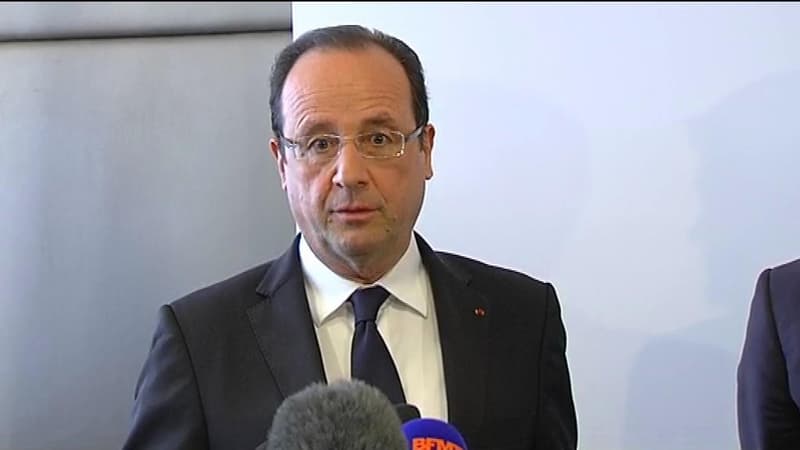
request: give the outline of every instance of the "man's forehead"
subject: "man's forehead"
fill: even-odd
[[[414,120],[413,105],[410,83],[401,65],[386,50],[374,47],[348,50],[330,49],[313,50],[301,57],[287,76],[282,95],[282,104],[286,125],[295,129],[325,128],[332,129],[344,119],[355,126],[382,124],[398,126],[407,119]]]
[[[295,88],[312,87],[318,89],[334,88],[338,86],[346,86],[358,83],[378,83],[383,82],[397,84],[396,89],[402,83],[409,84],[402,65],[394,56],[384,49],[374,45],[361,48],[345,49],[334,49],[328,48],[312,49],[300,56],[288,74],[285,82],[284,91],[291,83]]]

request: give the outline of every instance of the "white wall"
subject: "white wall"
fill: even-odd
[[[735,374],[749,302],[759,270],[800,256],[800,9],[799,5],[575,4],[357,4],[333,5],[293,4],[293,35],[318,26],[357,22],[401,37],[419,52],[429,80],[432,120],[438,130],[434,158],[435,173],[418,229],[436,246],[521,270],[555,283],[563,304],[582,449],[736,449]]]

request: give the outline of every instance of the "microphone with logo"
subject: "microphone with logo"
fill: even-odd
[[[446,422],[437,419],[429,418],[421,418],[408,421],[402,426],[403,432],[407,440],[409,450],[468,450],[467,446],[464,439],[456,428]]]
[[[380,390],[358,380],[346,380],[329,384],[315,383],[286,398],[276,411],[267,441],[255,450],[407,450],[407,443],[402,427],[404,422],[412,421],[419,416],[418,410],[411,405],[399,405],[395,407]],[[400,414],[405,417],[401,422]]]

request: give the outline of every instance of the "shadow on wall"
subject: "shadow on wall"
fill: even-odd
[[[421,229],[429,228],[436,246],[485,261],[525,271],[535,277],[548,278],[559,263],[565,244],[575,229],[579,213],[587,198],[589,165],[586,134],[581,124],[542,93],[524,89],[511,90],[500,84],[453,82],[431,87],[431,120],[437,127],[437,139],[433,154],[434,178],[428,188],[426,204],[431,205],[420,217]],[[536,247],[514,249],[515,243],[531,243],[533,235]],[[445,108],[447,114],[437,114]]]
[[[800,72],[788,72],[762,79],[733,93],[705,113],[687,123],[690,144],[698,151],[698,194],[701,205],[695,232],[706,257],[706,301],[720,312],[716,317],[656,338],[647,343],[635,359],[630,378],[623,442],[624,448],[633,450],[724,449],[738,448],[735,417],[735,378],[748,307],[759,270],[800,254],[800,130],[797,123],[800,112]]]

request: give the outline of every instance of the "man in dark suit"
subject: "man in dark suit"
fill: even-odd
[[[380,387],[393,402],[418,405],[422,415],[449,421],[461,431],[471,449],[576,449],[577,427],[566,355],[566,335],[554,286],[513,271],[435,250],[413,229],[422,206],[426,182],[432,177],[433,126],[428,122],[428,102],[422,68],[416,53],[397,38],[359,27],[347,26],[315,30],[300,37],[280,54],[272,71],[271,98],[273,137],[270,144],[299,234],[283,256],[162,307],[151,350],[137,385],[132,427],[125,449],[252,449],[262,441],[282,400],[311,383],[356,377]]]
[[[738,421],[740,442],[743,450],[769,450],[800,449],[800,352],[800,259],[763,271],[758,278],[747,327],[746,336],[738,369]]]

